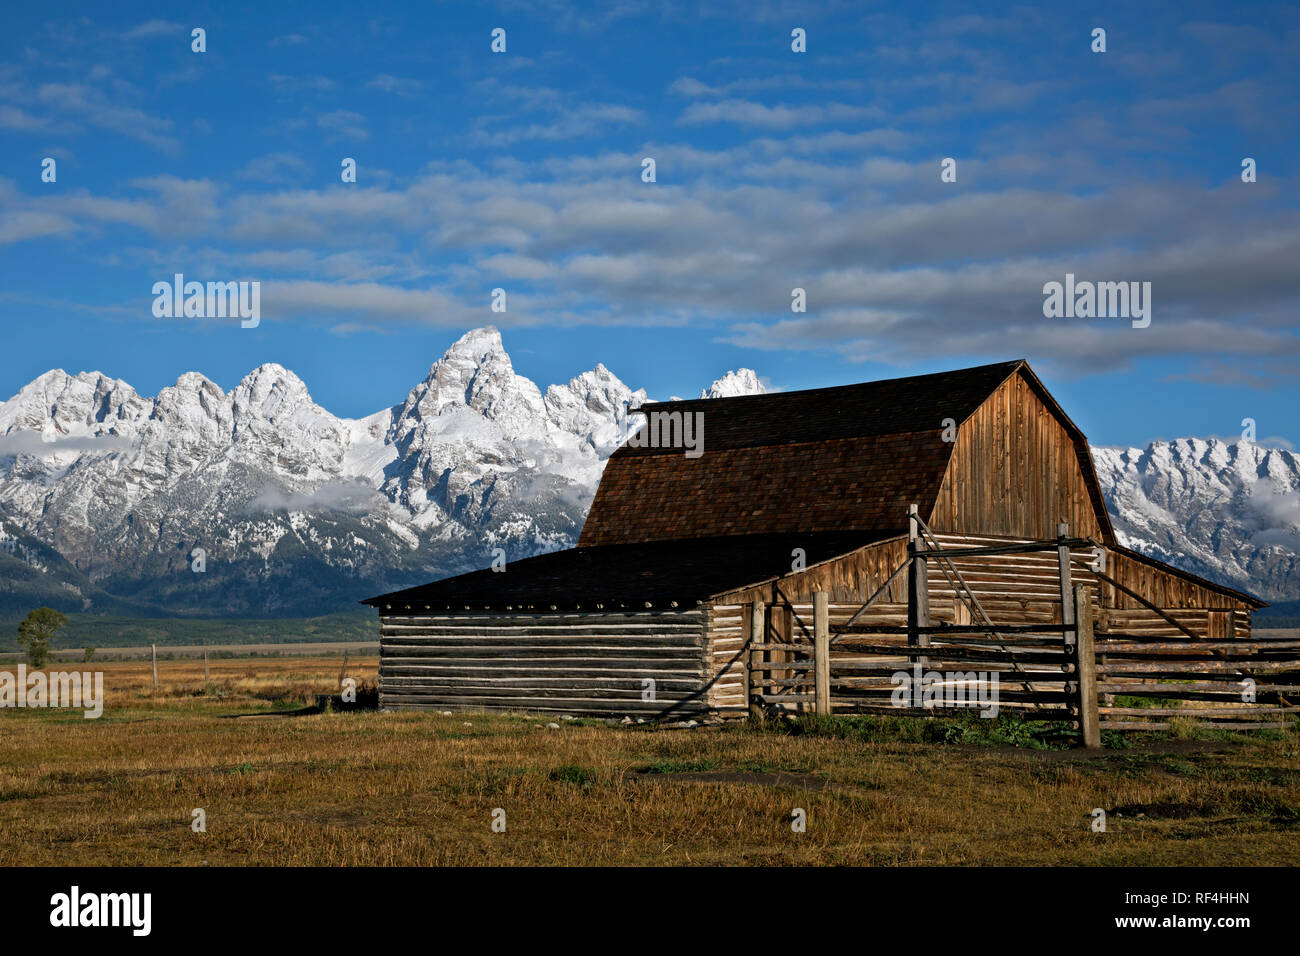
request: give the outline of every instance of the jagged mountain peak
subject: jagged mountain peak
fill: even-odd
[[[143,417],[149,405],[126,383],[97,372],[81,372],[74,376],[61,369],[51,369],[26,385],[8,401],[0,404],[0,434],[21,431],[39,432],[48,439],[91,434],[113,424]]]
[[[500,331],[495,326],[489,325],[466,331],[454,342],[450,345],[444,354],[443,358],[462,355],[475,357],[480,361],[492,354],[505,354],[504,344]]]
[[[253,369],[242,379],[240,384],[252,387],[263,383],[271,385],[282,382],[286,382],[297,385],[303,385],[302,379],[293,372],[282,365],[272,362],[266,362]]]
[[[126,383],[97,371],[82,371],[73,376],[60,367],[43,373],[23,387],[10,401],[26,397],[38,397],[47,400],[72,392],[105,393],[124,389],[134,395],[134,390]]]
[[[714,381],[711,386],[701,391],[700,398],[716,398],[763,394],[768,391],[759,380],[755,371],[746,367],[728,372],[725,376]]]
[[[513,364],[505,349],[500,333],[495,327],[488,326],[468,331],[456,340],[432,366],[426,379],[426,384],[436,384],[440,389],[454,390],[458,385],[468,390],[479,371],[486,371],[490,374],[514,375]]]
[[[180,391],[187,392],[209,391],[224,396],[224,391],[214,382],[202,373],[195,371],[188,371],[178,376],[176,383],[172,387]]]
[[[548,388],[548,395],[558,389],[566,389],[571,392],[588,398],[598,395],[608,397],[617,396],[621,398],[635,393],[619,377],[599,362],[595,368],[581,373],[573,378],[565,386],[553,385]],[[636,394],[645,395],[644,390],[637,390]]]
[[[399,434],[404,432],[402,420],[423,421],[463,409],[471,409],[488,419],[506,421],[539,414],[543,407],[542,393],[531,380],[516,374],[496,327],[488,326],[467,331],[433,364],[425,381],[411,390],[395,424]]]
[[[243,413],[254,413],[269,417],[300,407],[315,407],[305,382],[293,372],[276,363],[264,363],[253,370],[230,392],[230,399],[236,415]]]

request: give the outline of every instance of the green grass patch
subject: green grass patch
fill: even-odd
[[[548,775],[548,779],[554,782],[569,784],[584,789],[588,789],[594,785],[595,779],[592,772],[579,765],[573,764],[567,764],[552,770]]]
[[[1072,741],[1072,733],[1066,723],[1050,721],[1029,721],[1014,715],[1001,715],[995,718],[984,718],[972,713],[956,717],[939,717],[927,719],[903,716],[827,716],[805,715],[770,718],[755,724],[757,731],[794,736],[819,736],[870,743],[889,742],[926,743],[996,746],[1010,746],[1029,749],[1066,749]]]

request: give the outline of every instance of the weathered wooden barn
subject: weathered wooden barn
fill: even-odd
[[[1285,668],[1250,669],[1240,658],[1252,652],[1251,614],[1262,601],[1126,549],[1115,541],[1084,436],[1023,360],[949,372],[799,392],[646,405],[645,414],[702,415],[703,453],[692,457],[670,443],[629,442],[610,458],[576,547],[368,599],[381,620],[380,706],[391,708],[500,709],[620,716],[742,715],[766,707],[857,713],[888,712],[897,669],[919,662],[942,672],[977,663],[1003,675],[1002,709],[1080,721],[1080,695],[1100,701],[1104,726],[1137,726],[1129,708],[1110,706],[1114,693],[1162,693],[1183,675],[1206,681],[1208,700],[1222,703],[1222,717],[1241,717],[1234,686],[1244,675],[1263,675],[1268,706],[1287,710]],[[1269,644],[1268,661],[1289,648]]]

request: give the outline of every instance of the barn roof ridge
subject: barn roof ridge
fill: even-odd
[[[1028,367],[1027,358],[1016,359],[962,368],[883,379],[878,379],[814,388],[712,398],[707,397],[670,399],[661,401],[648,401],[638,406],[639,410],[672,406],[706,404],[712,407],[725,403],[737,403],[778,399],[794,396],[806,396],[897,385],[914,381],[988,371],[1004,367],[1006,371],[1003,381],[1021,367]]]
[[[1023,358],[1009,361],[921,375],[759,395],[684,400],[644,404],[637,410],[649,414],[685,412],[703,418],[702,450],[748,449],[871,437],[932,435],[937,442],[947,418],[960,423],[969,418],[1000,386],[1028,364]],[[672,442],[635,444],[629,441],[613,451],[610,462],[631,457],[669,456],[681,452]],[[1042,388],[1031,372],[1029,378]]]

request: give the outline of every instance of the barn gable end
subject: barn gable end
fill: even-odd
[[[1067,521],[1071,534],[1113,544],[1115,540],[1083,433],[1072,423],[1025,364],[1021,365],[958,427],[946,471],[930,514],[930,525],[937,530],[1042,540],[1055,537],[1057,521]]]

